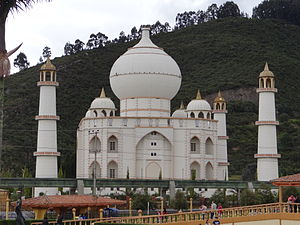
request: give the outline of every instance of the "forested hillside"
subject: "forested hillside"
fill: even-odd
[[[181,99],[186,104],[194,97],[199,87],[203,97],[211,101],[219,89],[223,92],[228,104],[228,134],[230,138],[228,142],[228,151],[230,164],[230,176],[244,174],[244,179],[254,179],[256,161],[254,157],[257,147],[257,128],[254,124],[257,119],[257,95],[255,91],[257,84],[257,77],[262,70],[266,61],[276,77],[276,85],[279,91],[276,96],[278,117],[280,124],[278,128],[278,143],[279,151],[282,155],[280,162],[280,176],[289,173],[300,172],[300,138],[300,93],[298,89],[300,81],[300,27],[288,24],[278,20],[263,20],[243,18],[225,18],[208,22],[167,33],[161,33],[152,37],[153,42],[162,48],[175,59],[181,70],[183,79],[180,91],[172,102],[172,110],[178,108]],[[57,68],[58,80],[60,85],[57,89],[57,114],[61,119],[58,123],[58,150],[62,155],[59,160],[67,177],[75,177],[76,128],[94,98],[99,95],[101,87],[105,87],[108,96],[112,98],[118,107],[119,102],[113,94],[109,85],[109,75],[110,69],[115,60],[131,46],[138,42],[135,40],[130,42],[111,44],[106,47],[82,51],[76,54],[55,58],[53,62]],[[4,168],[13,170],[14,175],[19,175],[22,167],[27,166],[34,173],[35,161],[32,153],[36,150],[37,124],[33,117],[38,114],[39,88],[35,85],[39,78],[39,69],[41,65],[37,65],[16,74],[5,79],[4,114],[4,150],[3,154]]]

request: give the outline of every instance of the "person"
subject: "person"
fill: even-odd
[[[290,212],[294,211],[293,210],[293,208],[292,204],[295,203],[296,198],[295,197],[294,195],[290,195],[288,198],[287,204],[288,203],[290,203],[291,204],[289,208],[290,208]]]
[[[299,212],[300,208],[299,206],[300,200],[300,199],[297,195],[295,198],[294,204],[295,203],[294,207],[294,211],[295,213],[299,213],[300,211]]]
[[[48,220],[47,215],[45,215],[43,221],[42,220],[42,225],[49,225],[49,224]]]
[[[202,204],[199,209],[199,210],[203,212],[207,210],[207,206],[203,204]],[[205,213],[202,213],[202,218],[204,221],[205,215]]]
[[[215,219],[212,224],[215,225],[217,225],[221,224],[219,220],[218,221],[218,217],[215,217]]]
[[[222,216],[222,212],[223,212],[221,203],[219,203],[217,208],[218,210],[218,216],[221,217]]]
[[[63,216],[62,215],[58,215],[57,221],[57,225],[63,225]]]
[[[215,210],[211,212],[211,219],[213,219],[215,214],[215,211],[217,208],[216,202],[215,204],[214,201],[212,201],[211,206],[211,210]]]
[[[16,219],[16,224],[19,225],[25,225],[25,218],[23,216],[21,211],[22,201],[20,198],[17,202],[17,207],[16,205],[15,211],[17,216]]]

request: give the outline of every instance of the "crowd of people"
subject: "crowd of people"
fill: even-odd
[[[212,224],[215,225],[220,224],[219,218],[222,218],[223,210],[223,208],[220,202],[218,205],[213,201],[212,200],[209,211],[210,210],[214,210],[209,213],[209,217],[206,221],[204,225],[211,225],[210,221],[211,219]],[[200,207],[200,211],[202,211],[204,212],[208,210],[208,207],[204,204],[203,203]],[[203,220],[205,217],[205,213],[203,213]],[[199,225],[201,225],[200,223]]]

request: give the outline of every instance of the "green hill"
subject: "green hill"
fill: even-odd
[[[172,102],[173,109],[179,107],[179,101],[183,99],[186,105],[195,95],[197,88],[201,90],[203,96],[211,100],[220,88],[228,102],[228,123],[229,147],[230,175],[241,175],[243,171],[253,175],[253,165],[256,161],[253,157],[257,148],[257,127],[253,124],[257,119],[257,95],[255,91],[257,84],[257,78],[267,60],[276,77],[276,85],[279,91],[276,96],[278,116],[280,123],[278,130],[278,142],[279,151],[283,156],[280,162],[280,174],[300,172],[300,164],[298,150],[300,150],[300,116],[300,93],[298,89],[300,82],[300,27],[273,20],[258,20],[242,18],[229,18],[209,22],[168,33],[162,33],[151,38],[153,42],[162,48],[176,60],[182,72],[183,81],[180,91]],[[74,55],[56,58],[52,61],[57,67],[58,80],[60,85],[57,91],[57,114],[61,119],[58,123],[58,149],[62,154],[59,160],[68,177],[75,177],[75,167],[76,131],[79,121],[83,117],[94,97],[98,96],[101,88],[105,87],[108,95],[118,106],[119,102],[113,94],[109,85],[109,74],[111,66],[117,58],[137,41],[123,44],[113,44],[100,49],[87,50]],[[33,172],[36,164],[32,153],[36,150],[37,122],[33,119],[38,112],[39,88],[35,85],[39,78],[40,64],[5,79],[4,114],[4,145],[3,158],[4,168],[14,169],[15,174],[20,173],[21,169],[25,164]]]

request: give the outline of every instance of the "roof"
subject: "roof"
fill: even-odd
[[[273,185],[280,186],[300,186],[300,173],[296,174],[282,177],[275,179],[271,180],[271,182]]]
[[[89,195],[53,195],[49,196],[43,195],[45,196],[41,196],[33,198],[22,200],[22,207],[27,208],[27,207],[34,208],[58,208],[79,207],[95,207],[111,205],[121,205],[126,204],[126,201],[119,200],[108,198],[110,197],[100,197]]]

